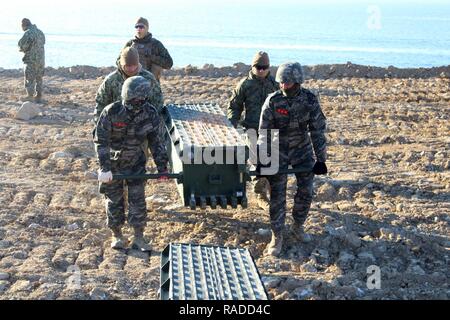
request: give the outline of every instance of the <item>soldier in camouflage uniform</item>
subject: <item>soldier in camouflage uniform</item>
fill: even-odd
[[[228,118],[236,129],[245,109],[245,118],[241,123],[246,130],[251,129],[258,131],[259,122],[262,106],[268,95],[278,90],[279,86],[275,79],[269,72],[270,63],[268,53],[260,51],[254,57],[252,63],[252,68],[247,77],[240,81],[234,90],[228,108]],[[260,207],[267,209],[269,204],[269,200],[267,194],[269,188],[268,183],[266,178],[260,177],[255,179],[254,184],[254,191],[257,196],[257,200]]]
[[[243,127],[246,129],[253,129],[258,130],[260,116],[262,106],[268,95],[280,89],[275,79],[269,72],[270,63],[268,53],[260,51],[254,57],[252,63],[252,68],[247,77],[240,81],[234,90],[228,108],[228,118],[236,129],[243,113],[245,109],[245,118],[242,122]]]
[[[152,73],[142,68],[139,62],[139,56],[136,49],[127,47],[123,49],[117,62],[117,70],[109,74],[104,80],[97,92],[95,100],[96,102],[94,120],[96,123],[103,109],[108,105],[114,102],[121,100],[121,92],[123,84],[127,78],[134,76],[141,76],[148,80],[150,83],[151,92],[149,94],[149,102],[160,111],[163,105],[163,97],[160,86],[156,79]]]
[[[278,68],[276,79],[280,84],[280,90],[268,96],[262,109],[259,128],[260,132],[258,144],[264,143],[268,138],[270,129],[279,129],[279,169],[285,169],[290,165],[296,169],[300,169],[305,172],[296,174],[297,186],[297,191],[294,198],[293,215],[294,222],[291,231],[298,240],[306,242],[311,240],[309,235],[304,234],[303,226],[310,208],[312,200],[314,174],[327,174],[327,168],[325,162],[327,158],[325,133],[326,127],[326,119],[322,111],[317,97],[310,91],[300,86],[303,81],[303,73],[299,63],[285,63]],[[287,174],[276,174],[268,177],[271,188],[270,214],[272,233],[272,239],[267,248],[267,254],[277,256],[281,253],[286,213],[286,196]]]
[[[18,41],[19,50],[24,53],[23,61],[24,63],[24,68],[25,88],[28,95],[22,98],[25,100],[30,101],[34,99],[36,102],[40,102],[42,98],[43,82],[43,78],[45,66],[45,51],[44,47],[45,43],[45,36],[42,31],[37,28],[36,25],[32,24],[29,19],[25,18],[22,21],[22,27],[24,34],[22,38]]]
[[[122,89],[122,101],[118,101],[109,105],[102,111],[96,127],[94,138],[95,148],[97,153],[100,166],[98,177],[100,184],[100,192],[104,194],[107,214],[107,224],[113,233],[111,247],[117,249],[125,248],[128,242],[122,235],[121,229],[125,221],[124,205],[124,187],[126,183],[128,191],[128,222],[134,229],[134,237],[132,243],[132,248],[144,251],[149,251],[150,247],[143,236],[147,213],[145,198],[145,180],[112,180],[112,175],[120,173],[130,175],[145,173],[146,158],[142,148],[143,141],[148,140],[148,145],[156,164],[159,173],[167,172],[168,157],[166,148],[160,134],[160,128],[163,124],[156,108],[149,103],[150,83],[144,78],[140,76],[127,78]]]
[[[161,77],[162,69],[170,69],[173,65],[173,61],[168,51],[161,42],[154,38],[149,31],[149,24],[147,19],[140,17],[135,24],[136,32],[136,37],[126,43],[125,47],[132,47],[137,49],[139,53],[139,58],[143,68],[153,73],[158,81],[159,82]]]

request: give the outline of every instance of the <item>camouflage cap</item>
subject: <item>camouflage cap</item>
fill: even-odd
[[[297,62],[288,62],[290,63],[285,63],[279,66],[276,75],[276,81],[280,83],[297,83],[301,84],[303,81],[303,73],[301,65]]]
[[[257,53],[256,53],[252,61],[252,66],[259,65],[267,66],[270,65],[270,62],[268,54],[265,52],[261,51]]]
[[[123,105],[127,106],[127,102],[133,99],[139,98],[143,99],[147,99],[149,96],[151,88],[150,82],[142,76],[134,76],[129,78],[124,82],[121,93],[122,101]]]
[[[122,49],[120,56],[120,65],[124,66],[127,65],[135,65],[139,64],[139,54],[137,49],[133,47],[126,47]]]

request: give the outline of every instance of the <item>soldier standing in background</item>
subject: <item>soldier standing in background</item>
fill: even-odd
[[[121,99],[121,93],[123,84],[127,78],[134,76],[141,76],[148,80],[150,83],[151,92],[149,92],[149,102],[160,111],[163,106],[163,97],[160,86],[156,79],[152,73],[142,68],[142,66],[139,62],[139,56],[138,51],[134,48],[127,47],[123,49],[117,62],[117,69],[108,75],[104,80],[97,92],[95,100],[96,102],[94,120],[96,123],[101,113],[106,106]]]
[[[127,78],[122,89],[122,101],[118,101],[107,106],[102,112],[96,126],[94,137],[94,142],[100,166],[98,173],[98,179],[100,183],[100,192],[104,194],[107,214],[107,225],[112,231],[113,235],[111,243],[111,247],[115,249],[124,249],[128,243],[122,233],[122,227],[125,221],[124,187],[127,186],[128,192],[128,223],[134,228],[134,235],[131,248],[143,251],[150,251],[150,246],[144,238],[143,233],[146,223],[147,212],[145,198],[145,180],[112,180],[114,174],[122,174],[133,175],[145,173],[146,157],[142,148],[143,143],[146,139],[159,173],[167,173],[168,156],[163,139],[160,134],[163,123],[156,108],[149,103],[149,93],[151,89],[149,81],[140,76]],[[167,180],[166,176],[159,180]]]
[[[252,63],[252,68],[247,77],[240,81],[234,90],[228,109],[228,118],[236,129],[243,113],[245,109],[245,119],[241,122],[245,130],[252,129],[257,133],[260,119],[261,109],[268,95],[278,90],[279,86],[275,79],[269,72],[270,63],[268,53],[260,51],[254,57]],[[257,196],[257,200],[260,207],[267,209],[269,205],[269,200],[267,194],[269,188],[267,179],[263,177],[255,178],[254,191]],[[256,148],[251,149],[256,151]]]
[[[303,80],[303,73],[299,63],[285,63],[278,68],[276,79],[280,84],[280,90],[270,95],[266,100],[262,109],[259,128],[260,132],[258,144],[266,143],[271,129],[279,129],[279,170],[287,169],[290,164],[295,169],[303,169],[304,172],[296,174],[297,186],[297,191],[294,198],[293,215],[294,224],[290,230],[299,241],[310,242],[310,236],[304,233],[303,226],[310,208],[312,200],[314,174],[327,174],[327,168],[325,162],[327,158],[325,133],[326,127],[326,119],[322,111],[317,97],[310,91],[301,87]],[[277,256],[281,253],[286,214],[286,196],[287,174],[278,174],[268,177],[271,189],[270,202],[270,215],[272,234],[272,239],[267,248],[267,254]]]
[[[43,32],[37,28],[37,26],[31,23],[30,19],[24,18],[22,21],[22,27],[24,34],[22,38],[18,41],[19,50],[25,54],[22,60],[24,64],[24,69],[25,87],[27,94],[22,100],[30,101],[34,99],[37,102],[41,102],[43,87],[43,78],[45,66],[45,36]]]
[[[137,49],[139,53],[139,60],[144,69],[151,71],[159,82],[161,77],[162,69],[170,69],[173,65],[173,61],[168,51],[161,42],[154,38],[149,31],[149,24],[147,19],[140,17],[135,24],[136,32],[135,38],[126,43],[125,47],[133,47]]]

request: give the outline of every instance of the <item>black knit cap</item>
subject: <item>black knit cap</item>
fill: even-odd
[[[22,21],[22,25],[25,26],[31,26],[31,21],[27,18],[23,18]]]

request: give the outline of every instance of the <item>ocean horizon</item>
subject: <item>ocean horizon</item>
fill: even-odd
[[[113,65],[123,45],[134,36],[134,22],[140,15],[148,18],[153,36],[162,42],[172,55],[175,68],[190,65],[201,67],[206,63],[221,67],[240,62],[249,64],[255,52],[261,50],[268,51],[273,65],[294,60],[306,65],[351,63],[384,67],[392,65],[403,68],[444,66],[450,64],[450,4],[443,2],[402,2],[394,4],[384,1],[336,3],[332,1],[319,1],[311,4],[307,1],[286,1],[283,5],[267,1],[248,1],[241,4],[233,0],[218,4],[201,0],[188,2],[175,1],[145,1],[139,5],[147,9],[137,9],[124,0],[114,0],[107,3],[83,1],[64,7],[56,1],[46,0],[39,4],[31,2],[26,6],[19,6],[8,3],[0,16],[0,68],[22,68],[22,54],[18,52],[17,43],[23,33],[19,26],[22,17],[29,17],[46,35],[46,66],[67,67],[75,65],[88,65],[101,67]]]

